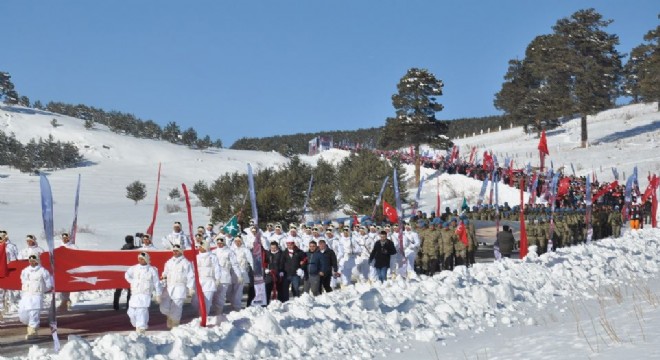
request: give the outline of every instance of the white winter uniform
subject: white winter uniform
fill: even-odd
[[[373,248],[373,244],[370,238],[367,234],[360,234],[353,239],[358,246],[360,251],[358,256],[356,260],[356,265],[359,275],[360,280],[365,281],[368,279],[375,279],[376,275],[375,269],[370,269],[369,259],[371,250]]]
[[[341,247],[341,257],[338,253],[338,265],[340,270],[342,283],[345,286],[351,284],[352,275],[356,265],[356,258],[361,252],[359,245],[355,242],[351,236],[347,237],[341,235],[338,240],[339,247]]]
[[[189,236],[188,236],[182,231],[180,232],[173,232],[162,238],[162,244],[165,249],[171,249],[173,244],[179,244],[181,247],[181,249],[191,249],[192,244]]]
[[[411,230],[412,231],[404,231],[404,254],[406,258],[407,264],[407,270],[409,274],[414,272],[414,266],[415,260],[421,245],[421,241],[418,233]]]
[[[222,314],[225,302],[227,298],[227,293],[231,287],[232,283],[232,278],[233,274],[240,274],[241,271],[234,252],[226,245],[222,247],[218,247],[214,252],[214,254],[218,259],[219,265],[221,269],[220,282],[218,289],[215,293],[213,298],[212,305],[213,311],[220,315]]]
[[[214,295],[216,292],[220,284],[221,274],[221,270],[217,256],[210,252],[200,253],[197,256],[197,261],[200,283],[205,300],[206,313],[209,314]]]
[[[19,260],[27,260],[31,255],[35,255],[39,258],[41,253],[45,252],[45,250],[37,245],[35,244],[36,245],[32,246],[22,249],[19,254],[18,257]]]
[[[162,288],[158,275],[158,270],[154,267],[150,265],[142,265],[138,264],[129,268],[125,274],[125,278],[130,285],[132,295],[129,304],[128,315],[132,324],[135,328],[148,329],[149,313],[148,309],[151,303],[152,293],[156,293],[159,297],[162,292]]]
[[[165,264],[162,278],[165,279],[167,295],[161,297],[160,309],[163,314],[178,323],[181,318],[183,304],[187,296],[187,288],[192,292],[195,287],[195,281],[193,267],[191,263],[183,255],[170,258]]]
[[[14,303],[15,292],[10,290],[0,289],[0,314],[8,310],[5,305],[5,301],[7,304]],[[18,259],[18,250],[15,244],[14,244],[7,238],[6,243],[5,251],[6,250],[7,263],[14,261]]]
[[[287,234],[283,233],[278,234],[274,232],[269,238],[271,242],[274,241],[278,243],[280,248],[280,250],[286,249],[286,239],[288,238]],[[266,247],[267,250],[271,247]]]
[[[232,308],[237,311],[241,310],[241,305],[244,285],[249,283],[249,272],[254,266],[252,252],[244,246],[234,249],[240,272],[232,275],[232,280],[231,299]]]
[[[284,249],[286,249],[286,242],[290,242],[293,241],[296,246],[301,250],[304,252],[306,252],[308,248],[308,246],[300,236],[296,235],[297,236],[293,236],[290,234],[286,238],[284,246],[285,245]]]
[[[34,328],[38,328],[40,324],[39,314],[41,309],[45,293],[52,290],[53,284],[51,274],[44,268],[38,264],[35,266],[27,266],[21,273],[21,280],[22,288],[21,299],[19,305],[19,320],[30,327]]]

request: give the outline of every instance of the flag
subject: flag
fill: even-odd
[[[399,189],[398,182],[397,170],[398,169],[394,168],[393,173],[393,181],[394,189],[396,204],[396,213],[398,218],[399,228],[399,234],[398,238],[399,244],[399,249],[404,250],[403,241],[403,231],[402,220],[404,215],[402,209]],[[401,269],[406,269],[406,263],[404,255],[401,258]]]
[[[229,234],[233,237],[237,236],[240,232],[240,230],[238,224],[237,216],[235,215],[224,225],[223,229],[225,233]]]
[[[566,177],[565,177],[560,180],[558,187],[557,195],[558,197],[562,197],[568,193],[570,185],[570,178]]]
[[[538,148],[540,156],[540,171],[543,171],[544,167],[545,156],[550,154],[549,153],[547,144],[547,140],[545,130],[543,130],[541,134],[540,141],[539,140]]]
[[[483,203],[484,198],[488,185],[488,180],[489,180],[488,176],[486,176],[482,184],[477,203],[478,207],[479,206]]]
[[[468,242],[467,231],[465,226],[462,220],[461,220],[455,232],[458,236],[459,240],[466,246],[468,246]]]
[[[573,177],[574,176],[576,176],[575,169],[573,163],[570,163],[572,172]]]
[[[0,244],[0,278],[4,278],[8,276],[9,272],[9,269],[7,264],[6,245],[6,241],[1,243]]]
[[[535,202],[538,184],[538,174],[534,173],[532,180],[531,186],[531,190],[530,192],[531,194],[529,203],[532,204],[536,203]]]
[[[619,174],[617,169],[618,168],[612,167],[612,172],[615,179],[616,180],[618,181],[619,179]]]
[[[376,202],[373,209],[371,218],[373,219],[375,217],[377,208],[381,201],[382,200],[382,196],[384,192],[386,186],[389,179],[389,176],[387,176],[384,181],[379,192]]]
[[[305,215],[307,208],[309,198],[311,193],[313,182],[313,173],[310,178],[310,179],[307,192],[306,195],[303,206],[303,222],[305,219]]]
[[[485,150],[483,157],[483,162],[482,166],[484,170],[489,171],[494,167],[493,156],[486,151]]]
[[[585,203],[586,207],[585,216],[585,227],[587,231],[586,238],[587,243],[591,242],[593,232],[591,223],[592,201],[591,179],[588,174],[586,179],[585,198]]]
[[[604,195],[614,189],[618,186],[618,181],[615,180],[615,181],[606,186],[599,190],[596,194],[592,196],[591,200],[592,202],[596,202]],[[590,195],[592,194],[588,193],[586,193]]]
[[[248,170],[248,182],[250,201],[251,201],[252,219],[253,219],[255,224],[259,223],[258,222],[258,216],[256,200],[256,195],[255,191],[253,174],[251,165],[248,162],[247,166]]]
[[[43,174],[40,174],[40,180],[42,215],[44,230],[48,246],[48,254],[51,274],[54,276],[55,272],[54,241],[54,231],[53,208],[52,191],[47,177]],[[49,314],[49,322],[54,343],[54,350],[59,352],[60,346],[59,339],[57,333],[56,300],[55,295],[55,291],[51,291],[51,304]],[[55,289],[56,285],[54,277],[53,276],[53,289]]]
[[[528,242],[525,225],[524,214],[524,179],[521,179],[520,182],[520,250],[519,248],[520,254],[520,259],[524,258],[527,254],[528,250]]]
[[[358,220],[357,214],[353,214],[352,216],[353,226],[358,225],[360,224],[359,219]]]
[[[78,210],[79,204],[80,184],[81,180],[81,176],[79,173],[78,178],[77,188],[76,192],[74,206],[74,217],[71,230],[70,233],[70,241],[73,245],[74,244],[76,243],[77,225]]]
[[[196,245],[193,239],[192,250],[192,260],[194,272],[196,292],[199,305],[201,321],[200,324],[201,327],[206,327],[206,320],[207,316],[206,312],[205,299],[201,285],[199,277],[199,273],[197,259],[197,254]],[[191,206],[190,202],[189,195],[186,185],[182,184],[186,205],[188,217],[189,230],[189,234],[193,234],[193,227]]]
[[[414,206],[413,210],[413,214],[415,213],[419,205],[419,203],[421,195],[422,188],[425,180],[425,176],[422,176],[416,194]]]
[[[383,199],[383,215],[387,218],[389,222],[393,224],[398,222],[398,216],[395,208],[391,205],[385,201]]]
[[[157,179],[157,185],[155,195],[155,200],[153,213],[152,217],[152,221],[148,228],[146,231],[147,235],[148,234],[153,238],[154,227],[155,225],[158,208],[158,198],[159,188],[161,173],[161,163],[159,163]],[[191,235],[192,237],[192,232]]]
[[[461,208],[462,210],[467,211],[469,210],[469,207],[465,196],[464,196]]]
[[[436,178],[437,182],[437,188],[436,207],[436,215],[439,216],[441,207],[441,202],[439,181],[439,177]]]
[[[470,153],[469,160],[469,162],[472,166],[474,163],[475,157],[477,148],[476,147],[472,147],[472,149]]]

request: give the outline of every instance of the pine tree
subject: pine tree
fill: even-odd
[[[446,135],[448,128],[447,124],[436,119],[435,114],[443,109],[443,105],[436,101],[436,97],[442,95],[443,82],[437,78],[426,69],[410,68],[397,85],[398,93],[392,96],[392,102],[396,112],[396,117],[387,119],[379,141],[381,147],[388,149],[397,149],[402,147],[413,146],[415,151],[415,175],[416,183],[419,183],[421,162],[420,151],[420,144],[426,144],[441,149],[445,149],[451,146],[451,142]]]
[[[84,125],[85,129],[90,130],[94,127],[94,121],[91,119],[85,119],[84,121]]]
[[[191,127],[190,127],[181,134],[181,140],[184,145],[191,147],[195,145],[198,139],[198,136],[196,131]]]
[[[587,116],[606,109],[613,107],[618,93],[622,72],[621,56],[615,48],[619,43],[618,35],[606,33],[605,29],[613,20],[603,20],[602,16],[592,8],[585,10],[579,10],[569,17],[559,20],[553,28],[554,32],[564,49],[563,56],[571,76],[565,80],[570,88],[570,97],[573,103],[571,110],[581,115],[581,135],[582,147],[586,147],[588,138],[587,127]]]
[[[177,200],[178,200],[181,198],[181,194],[178,188],[174,188],[172,189],[171,189],[168,195],[170,199]]]
[[[0,100],[3,100],[4,103],[10,105],[16,105],[19,101],[19,97],[18,93],[14,90],[14,85],[11,80],[11,75],[7,72],[0,72]]]
[[[643,101],[658,101],[658,111],[660,111],[660,25],[649,31],[644,37],[646,43],[634,48],[630,55],[630,59],[626,65],[627,84],[628,84],[633,96],[638,95]]]
[[[163,129],[161,137],[163,138],[161,139],[168,141],[172,143],[178,144],[180,141],[179,137],[181,133],[179,126],[174,122],[169,122]]]
[[[147,193],[146,190],[146,185],[137,180],[130,184],[126,188],[127,192],[126,197],[132,200],[137,204],[137,202],[146,198]]]
[[[326,214],[330,214],[337,210],[339,206],[338,198],[339,194],[337,184],[337,176],[335,168],[328,162],[322,159],[319,159],[313,171],[314,180],[311,195],[309,201],[309,206],[315,213]]]

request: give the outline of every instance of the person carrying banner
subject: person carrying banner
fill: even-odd
[[[136,248],[134,244],[134,239],[133,235],[125,235],[125,243],[120,250],[135,250]],[[114,310],[119,311],[119,303],[121,295],[123,289],[116,289],[114,293],[113,306]],[[130,286],[127,290],[127,304],[126,308],[128,309],[131,296],[131,291]]]
[[[18,250],[15,244],[12,243],[6,231],[4,230],[0,230],[0,244],[4,244],[5,248],[6,263],[17,260],[18,256]],[[0,289],[0,320],[4,319],[3,318],[3,314],[8,310],[9,304],[14,303],[14,298],[15,293],[10,290]]]
[[[26,239],[27,247],[21,250],[18,257],[19,260],[26,260],[31,256],[29,255],[34,255],[38,256],[46,250],[38,246],[35,235],[26,235]]]
[[[71,310],[72,304],[71,297],[69,292],[60,292],[60,298],[61,302],[58,310],[63,311],[67,311]],[[63,247],[71,249],[79,249],[74,243],[72,243],[68,233],[61,233],[61,242],[60,247]]]
[[[125,272],[125,280],[129,283],[132,296],[128,302],[129,307],[127,314],[129,317],[131,324],[136,330],[137,334],[144,334],[148,327],[149,317],[149,307],[151,303],[152,294],[156,294],[156,302],[160,304],[160,295],[162,292],[162,287],[159,278],[157,268],[150,265],[150,257],[148,253],[141,251],[138,255],[138,264],[132,266]]]
[[[38,255],[33,254],[28,256],[29,265],[21,273],[21,280],[22,290],[18,313],[20,322],[27,325],[27,333],[24,339],[28,340],[36,338],[40,322],[39,316],[44,298],[44,294],[50,292],[53,287],[52,275],[44,268],[40,264],[40,260]]]
[[[212,311],[218,315],[218,319],[222,320],[225,302],[227,298],[228,292],[232,285],[232,278],[236,277],[236,274],[240,274],[241,272],[235,253],[225,244],[225,240],[222,238],[217,238],[217,247],[213,254],[217,256],[221,271],[220,283],[217,290],[214,295],[212,303]]]
[[[167,316],[167,327],[170,329],[179,325],[183,306],[186,296],[192,297],[195,287],[195,279],[192,264],[183,256],[183,252],[179,244],[173,244],[172,249],[173,255],[165,264],[161,278],[164,282],[166,287],[166,292],[161,297],[160,312]]]
[[[232,283],[230,302],[234,311],[240,311],[242,307],[242,298],[244,286],[249,284],[248,293],[252,292],[252,296],[248,295],[248,306],[254,297],[254,287],[250,275],[254,266],[252,252],[244,245],[241,237],[236,237],[234,240],[234,251],[239,268],[239,272],[232,276]]]
[[[212,303],[213,297],[220,284],[221,276],[221,269],[217,258],[214,254],[210,252],[210,245],[209,240],[203,240],[198,248],[197,260],[200,284],[205,300],[206,315],[210,312],[210,308]],[[193,301],[199,306],[198,301],[194,300]]]

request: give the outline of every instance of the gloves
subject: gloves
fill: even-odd
[[[264,270],[265,274],[269,274],[270,273],[270,269],[267,268]]]
[[[304,275],[304,271],[300,268],[296,270],[296,275],[300,277],[303,277]]]
[[[280,271],[279,276],[281,279],[284,275],[284,273],[282,272],[281,273]]]

